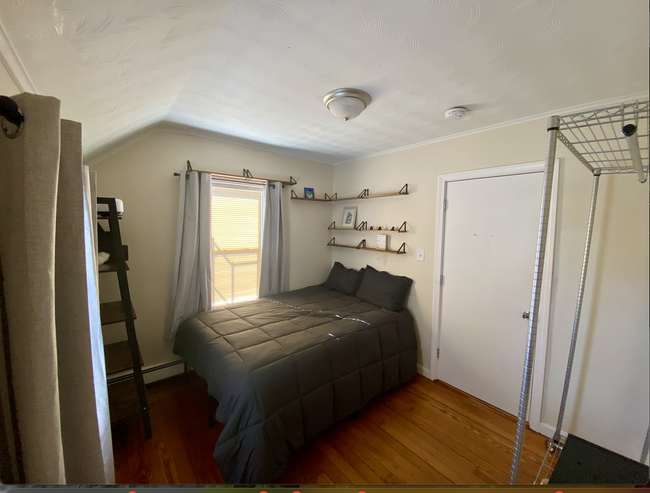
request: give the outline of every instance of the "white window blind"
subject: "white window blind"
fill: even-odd
[[[212,302],[213,307],[257,298],[259,290],[261,234],[263,206],[264,185],[255,183],[230,181],[212,178],[211,219],[213,290]]]

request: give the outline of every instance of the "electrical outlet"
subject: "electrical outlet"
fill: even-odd
[[[417,253],[416,258],[417,261],[424,261],[424,249],[417,249]]]

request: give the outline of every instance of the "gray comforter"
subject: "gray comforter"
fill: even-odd
[[[185,321],[178,330],[174,350],[207,381],[209,393],[219,401],[216,419],[225,425],[216,445],[214,456],[227,483],[261,484],[272,482],[282,470],[291,453],[303,445],[305,441],[334,422],[356,411],[381,392],[411,380],[416,376],[416,341],[412,317],[408,311],[392,312],[321,286],[312,287],[204,312]]]

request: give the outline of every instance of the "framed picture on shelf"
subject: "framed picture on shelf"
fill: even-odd
[[[347,229],[356,229],[357,206],[351,206],[343,208],[343,213],[341,227]]]
[[[304,197],[310,199],[315,199],[314,188],[309,188],[305,187],[304,190]]]

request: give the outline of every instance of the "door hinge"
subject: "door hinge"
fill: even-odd
[[[443,285],[444,283],[444,276],[442,275],[440,275],[440,285]]]
[[[445,210],[446,212],[448,205],[448,199],[445,199],[443,203],[443,210]]]
[[[437,352],[437,358],[439,358],[440,354],[440,350],[438,347]]]

